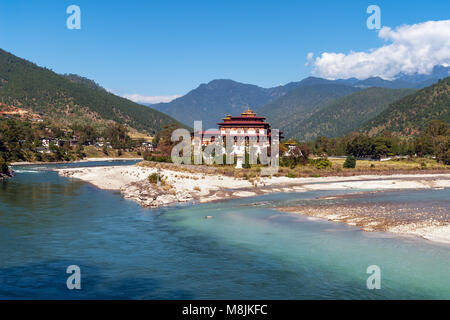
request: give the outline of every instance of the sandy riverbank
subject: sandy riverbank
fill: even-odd
[[[436,201],[421,201],[414,199],[407,201],[384,202],[375,200],[387,194],[395,197],[397,191],[391,190],[389,192],[385,191],[365,192],[343,195],[329,196],[316,199],[316,201],[304,205],[276,208],[281,211],[305,215],[335,222],[339,222],[358,227],[365,231],[380,231],[416,235],[431,240],[442,242],[450,243],[450,216],[449,207],[447,203]]]
[[[275,177],[262,177],[251,181],[213,174],[163,169],[135,165],[133,166],[120,166],[62,169],[57,170],[61,176],[76,178],[86,181],[102,189],[117,190],[121,192],[125,198],[134,200],[144,207],[156,207],[195,200],[201,203],[241,197],[247,197],[276,192],[303,192],[317,190],[371,190],[375,191],[409,189],[438,189],[450,187],[450,174],[427,174],[371,175],[343,177],[299,178]],[[358,226],[367,231],[386,231],[418,235],[431,240],[450,242],[450,223],[447,212],[439,220],[438,215],[427,216],[425,207],[420,210],[412,208],[403,208],[416,218],[408,220],[404,214],[404,219],[396,219],[395,214],[400,208],[394,206],[384,207],[363,205],[359,206],[333,206],[308,206],[279,208],[284,211],[304,214],[316,217]],[[164,185],[156,186],[147,181],[148,175],[158,172],[166,179]]]

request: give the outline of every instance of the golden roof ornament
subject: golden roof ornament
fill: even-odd
[[[246,117],[252,117],[256,116],[255,112],[251,110],[249,106],[247,106],[247,110],[242,113],[241,112],[241,116]]]

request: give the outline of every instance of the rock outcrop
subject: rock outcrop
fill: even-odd
[[[125,198],[138,202],[141,206],[154,208],[157,207],[170,205],[176,203],[187,202],[192,200],[193,198],[191,194],[185,191],[177,191],[169,186],[165,185],[158,186],[146,181],[141,181],[139,182],[133,182],[122,187],[120,191]]]
[[[6,172],[0,172],[0,180],[5,180],[14,176],[13,170],[9,168],[8,169]]]

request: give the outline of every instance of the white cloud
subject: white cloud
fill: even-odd
[[[154,104],[162,102],[170,102],[175,99],[181,97],[180,95],[159,96],[146,96],[138,94],[124,94],[123,97],[132,101],[139,103],[143,103]]]
[[[429,74],[435,65],[450,65],[450,19],[440,21],[429,21],[412,25],[404,25],[393,29],[385,27],[378,31],[378,37],[390,43],[366,52],[351,52],[347,54],[340,53],[324,52],[312,62],[314,74],[329,79],[347,78],[354,77],[360,79],[376,76],[391,80],[397,73],[414,74],[412,73]],[[309,53],[306,60],[311,60],[313,56]]]
[[[309,66],[314,64],[314,59],[313,61],[314,53],[310,52],[311,53],[308,53],[306,58],[307,62],[306,61],[305,66]]]

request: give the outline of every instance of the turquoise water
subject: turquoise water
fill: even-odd
[[[367,233],[346,225],[309,219],[305,217],[276,211],[277,206],[288,204],[309,203],[319,197],[344,192],[314,192],[290,194],[278,194],[214,203],[153,210],[140,208],[136,203],[123,199],[118,193],[101,190],[80,181],[61,177],[41,166],[16,167],[16,177],[0,184],[0,298],[55,299],[305,299],[450,299],[450,247],[411,237],[400,237],[385,233]],[[438,202],[449,209],[450,189],[437,190],[397,192],[364,197],[347,201],[395,201]],[[80,265],[82,275],[81,290],[68,290],[66,286],[66,268],[70,265]],[[382,271],[381,290],[366,289],[366,270],[369,265],[378,265]],[[205,219],[208,214],[214,218]]]

